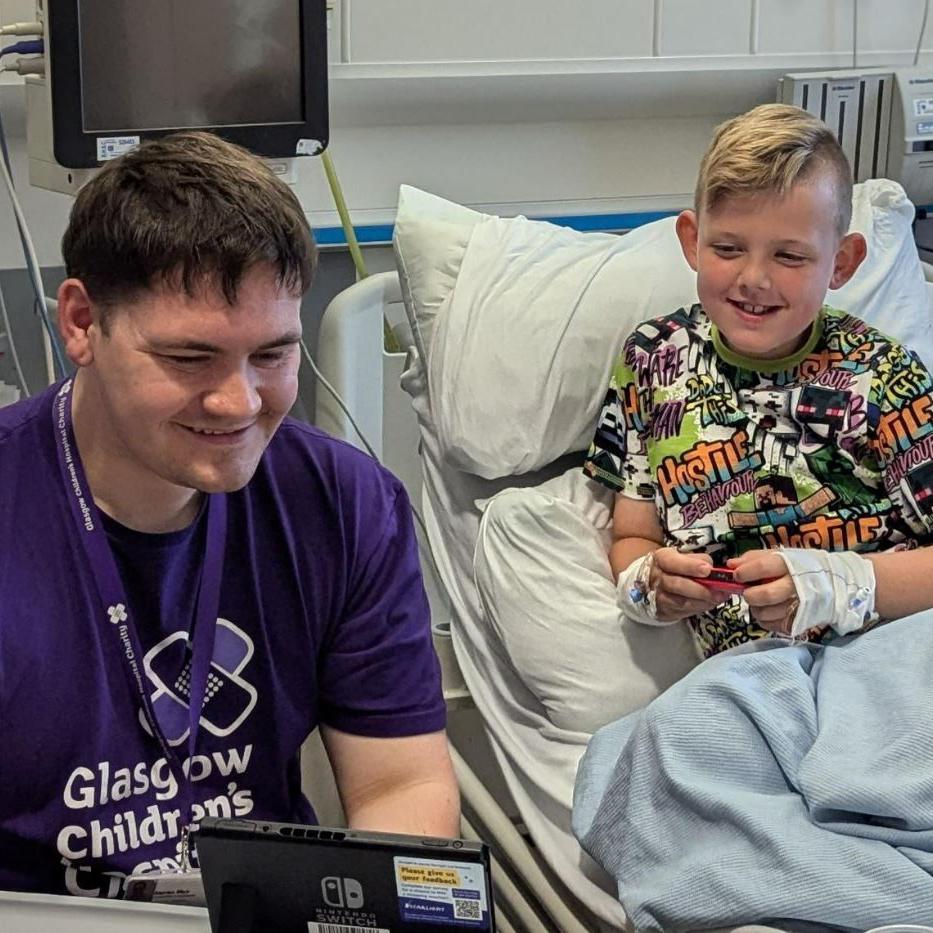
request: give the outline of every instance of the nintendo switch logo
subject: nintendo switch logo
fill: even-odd
[[[338,908],[361,909],[364,904],[363,892],[360,883],[352,878],[344,878],[333,876],[329,876],[322,879],[321,885],[324,901],[328,906]]]

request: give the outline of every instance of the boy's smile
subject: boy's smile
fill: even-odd
[[[761,359],[780,359],[791,355],[804,343],[824,301],[827,289],[840,287],[851,277],[864,255],[864,241],[858,233],[841,237],[837,228],[837,191],[828,173],[819,173],[795,185],[784,195],[766,193],[724,198],[719,205],[701,212],[698,221],[694,211],[686,211],[678,217],[677,230],[687,260],[697,273],[698,295],[706,313],[718,329],[725,343],[739,355]]]

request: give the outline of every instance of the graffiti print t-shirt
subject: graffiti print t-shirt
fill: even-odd
[[[445,711],[407,497],[399,481],[352,446],[287,418],[275,434],[248,486],[228,495],[225,561],[209,681],[194,755],[189,756],[186,656],[206,535],[207,510],[182,532],[143,534],[102,519],[140,637],[146,690],[162,733],[184,763],[195,821],[203,814],[313,823],[314,813],[301,791],[299,747],[320,722],[354,735],[389,737],[436,732],[444,727]],[[76,536],[59,468],[52,428],[52,402],[57,386],[40,396],[0,410],[0,515],[4,537],[0,570],[0,889],[117,897],[127,872],[177,867],[181,828],[189,821],[188,795],[141,716],[139,697],[129,684],[118,644],[106,622],[85,552]]]
[[[639,325],[623,346],[585,465],[586,473],[623,495],[656,503],[666,545],[707,552],[717,565],[748,550],[781,547],[869,552],[926,543],[933,525],[933,379],[916,356],[856,318],[828,308],[822,309],[804,346],[790,359],[767,361],[742,358],[727,347],[699,304]],[[688,621],[705,656],[767,634],[750,619],[746,602],[736,595],[711,612]]]

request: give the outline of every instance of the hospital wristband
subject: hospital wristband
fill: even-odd
[[[659,621],[656,614],[655,592],[651,585],[651,574],[654,563],[654,554],[650,552],[635,560],[620,574],[616,586],[616,600],[619,608],[626,619],[643,624],[658,626],[668,625],[673,623]]]

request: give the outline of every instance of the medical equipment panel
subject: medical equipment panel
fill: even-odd
[[[933,70],[926,68],[870,69],[789,74],[779,81],[778,100],[800,107],[824,120],[835,132],[849,160],[856,183],[879,176],[899,181],[914,205],[925,206],[933,203]]]
[[[277,158],[317,154],[326,147],[328,135],[326,9],[325,0],[203,0],[195,4],[174,0],[153,4],[145,0],[44,0],[46,73],[27,78],[27,127],[31,160],[48,163],[31,174],[33,183],[72,191],[84,173],[55,173],[54,165],[73,170],[93,169],[143,140],[181,129],[206,128],[263,156]],[[56,185],[46,176],[61,175]]]

